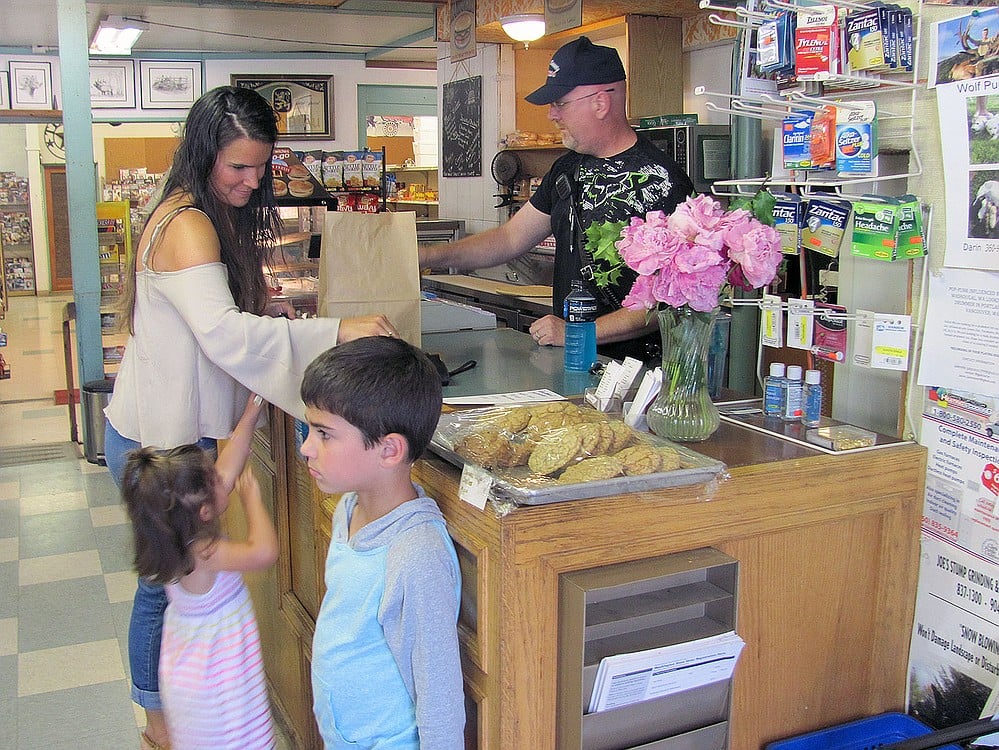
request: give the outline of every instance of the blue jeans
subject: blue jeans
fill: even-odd
[[[139,578],[131,615],[128,638],[129,662],[132,682],[131,695],[133,701],[147,710],[162,710],[158,681],[158,669],[164,610],[168,604],[163,586]],[[116,484],[120,488],[129,452],[139,447],[139,443],[122,436],[106,421],[105,430],[105,462]],[[205,438],[198,442],[199,447],[214,453],[217,449],[216,440]]]

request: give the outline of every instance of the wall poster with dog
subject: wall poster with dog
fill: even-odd
[[[945,266],[992,270],[999,269],[999,8],[981,8],[972,12],[935,23],[931,37],[930,86],[936,90],[940,122],[946,194],[946,231]]]
[[[941,133],[946,194],[946,231],[945,266],[999,271],[999,74],[941,84],[936,87]]]

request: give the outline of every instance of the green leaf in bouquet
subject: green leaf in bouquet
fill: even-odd
[[[620,280],[623,264],[605,270],[598,266],[594,272],[594,281],[598,287],[603,288],[616,284]]]
[[[754,196],[752,212],[756,219],[766,226],[773,226],[774,222],[773,215],[776,203],[776,199],[766,188],[762,189]]]
[[[753,198],[746,196],[738,196],[731,199],[729,203],[729,210],[733,211],[738,210],[746,210],[752,212],[752,204]]]
[[[594,278],[596,284],[602,288],[617,282],[624,266],[624,262],[615,246],[615,242],[620,238],[621,230],[628,223],[624,221],[612,222],[593,222],[585,231],[585,245],[587,250],[597,263]]]

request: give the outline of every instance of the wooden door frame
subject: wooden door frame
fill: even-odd
[[[52,292],[71,291],[73,287],[71,272],[69,277],[57,276],[58,266],[56,254],[55,203],[52,197],[52,175],[59,174],[66,175],[66,166],[62,164],[54,164],[52,165],[43,165],[47,227],[50,276],[50,287]],[[65,251],[69,254],[69,247]]]

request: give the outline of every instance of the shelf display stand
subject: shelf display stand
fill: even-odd
[[[119,306],[124,289],[132,251],[132,233],[129,200],[99,202],[97,206],[98,242],[100,257],[101,302],[100,313],[103,359],[107,376],[110,367],[115,371],[123,356],[125,335],[122,331]]]
[[[36,283],[29,200],[28,181],[12,172],[0,172],[0,263],[2,270],[5,308],[7,296],[32,295],[36,294]]]

